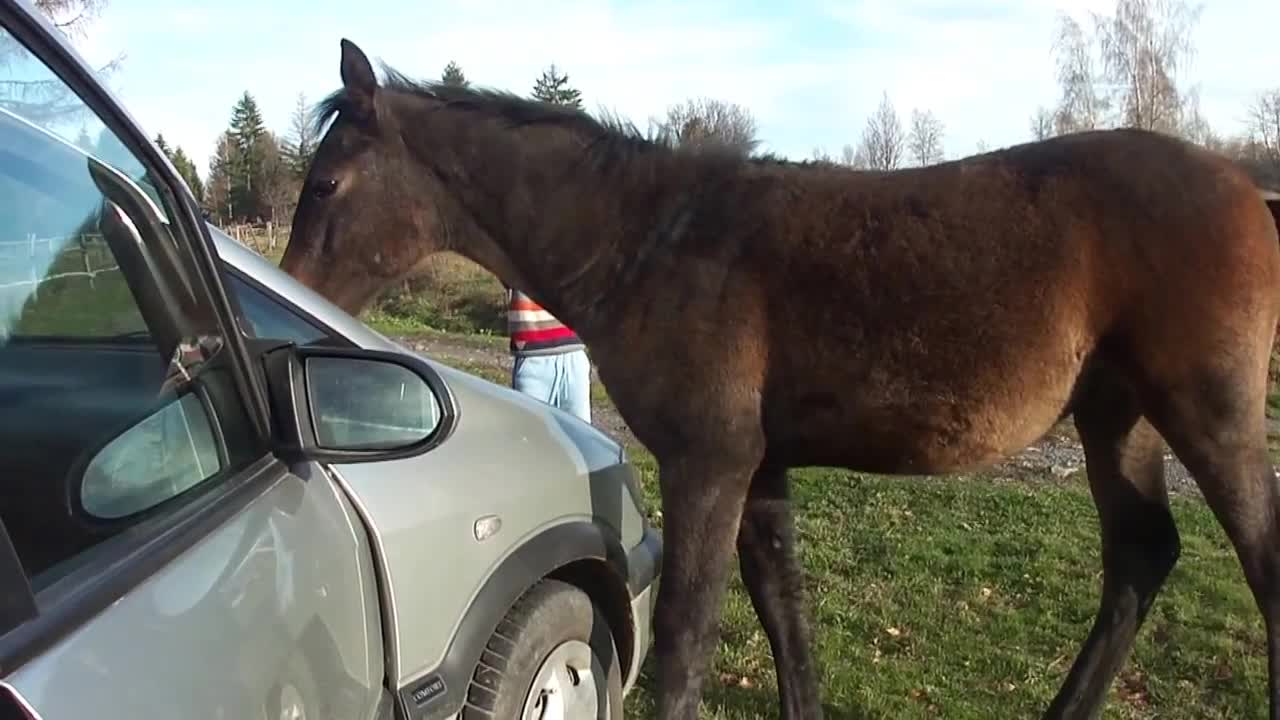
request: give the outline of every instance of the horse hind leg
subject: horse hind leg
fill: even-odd
[[[783,720],[820,720],[823,714],[817,673],[812,659],[811,638],[803,588],[803,572],[795,550],[794,525],[786,468],[765,464],[758,470],[752,480],[742,518],[737,541],[741,575],[757,615],[770,642],[777,679]]]
[[[1181,543],[1169,508],[1163,465],[1163,442],[1153,427],[1143,418],[1135,392],[1120,378],[1097,373],[1073,402],[1074,420],[1086,455],[1086,473],[1100,520],[1103,581],[1100,605],[1093,625],[1060,690],[1045,713],[1044,718],[1097,718],[1115,676],[1130,654],[1137,633],[1159,591],[1178,558]]]
[[[1280,495],[1266,443],[1265,398],[1269,337],[1250,361],[1240,362],[1234,369],[1224,363],[1198,374],[1195,382],[1185,383],[1182,390],[1165,395],[1158,411],[1158,424],[1174,452],[1190,472],[1233,545],[1245,577],[1264,620],[1268,649],[1269,718],[1280,720]]]

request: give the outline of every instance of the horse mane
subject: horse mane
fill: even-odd
[[[496,119],[511,128],[537,127],[560,127],[583,138],[594,152],[613,156],[620,152],[679,151],[669,133],[660,132],[645,134],[632,122],[608,110],[602,110],[598,118],[577,107],[557,104],[520,96],[506,90],[473,86],[461,87],[436,80],[415,80],[383,62],[384,81],[381,89],[433,101],[452,109],[472,112]],[[313,129],[317,135],[322,134],[326,125],[349,105],[345,90],[340,88],[317,103],[313,112]]]
[[[674,133],[662,128],[644,133],[634,123],[607,109],[601,109],[597,118],[579,107],[558,104],[521,96],[507,90],[481,86],[457,86],[437,80],[414,79],[382,62],[384,78],[381,89],[440,103],[447,108],[474,113],[495,119],[511,129],[531,127],[559,127],[584,139],[588,157],[597,164],[608,165],[640,156],[691,157],[697,156],[722,166],[773,165],[796,167],[821,167],[822,163],[808,160],[796,162],[773,154],[743,156],[730,151],[718,152],[715,146],[701,148],[696,152],[679,145]],[[345,89],[340,88],[318,102],[313,112],[313,129],[317,137],[322,135],[327,124],[348,106]]]

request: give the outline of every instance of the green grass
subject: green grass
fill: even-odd
[[[7,290],[10,294],[23,298],[20,312],[10,331],[16,336],[61,336],[82,338],[101,337],[146,330],[146,325],[124,276],[118,270],[99,273],[95,278],[76,276],[47,279],[37,287],[25,285]],[[115,266],[115,261],[105,243],[90,243],[85,250],[76,242],[56,250],[47,267],[40,268],[36,260],[31,261],[43,279],[85,270],[87,260],[89,269],[101,270]]]
[[[795,472],[795,503],[801,556],[806,569],[825,701],[830,718],[1037,718],[1057,690],[1094,618],[1100,590],[1097,519],[1088,493],[1080,487],[1002,483],[979,477],[951,480],[875,477],[825,469]],[[1179,499],[1173,505],[1183,540],[1183,556],[1149,616],[1132,657],[1113,688],[1107,718],[1244,718],[1265,716],[1265,646],[1262,625],[1234,555],[1214,519],[1199,501]],[[703,718],[777,718],[772,658],[735,567],[713,666],[706,685]],[[628,717],[652,717],[653,659],[628,705]],[[651,508],[658,508],[655,471],[651,456],[636,450]]]
[[[491,275],[473,263],[458,256],[448,254],[435,257],[423,275],[400,288],[384,294],[367,314],[367,322],[385,332],[389,331],[401,334],[410,334],[417,328],[427,328],[454,333],[505,336],[506,326],[504,289]]]
[[[411,336],[435,332],[494,339],[505,343],[506,324],[504,288],[492,275],[471,261],[452,253],[445,253],[431,258],[421,276],[385,293],[362,315],[361,320],[384,334]],[[265,238],[259,234],[249,233],[244,236],[244,242],[278,265],[284,251],[285,243],[280,240],[273,251],[269,249]]]

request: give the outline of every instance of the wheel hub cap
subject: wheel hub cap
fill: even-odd
[[[603,669],[599,666],[587,644],[577,640],[570,640],[556,647],[538,669],[523,707],[522,720],[598,720],[602,717],[597,679],[603,677]]]

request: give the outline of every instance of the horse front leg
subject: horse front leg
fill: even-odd
[[[729,570],[750,481],[758,458],[727,460],[724,454],[701,450],[676,459],[660,459],[659,476],[663,500],[663,569],[654,611],[654,653],[657,665],[657,717],[661,720],[697,720],[704,678],[715,645]]]

